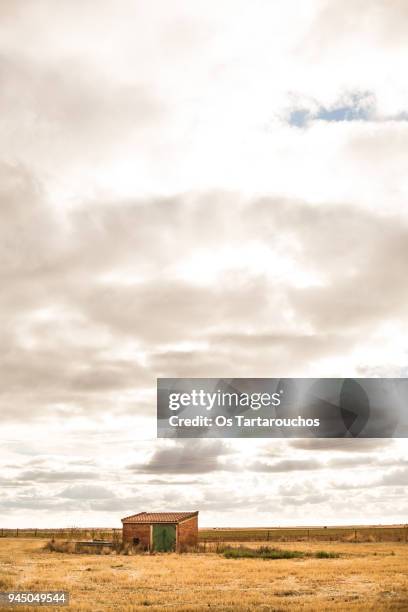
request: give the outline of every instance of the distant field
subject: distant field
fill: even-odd
[[[372,542],[368,543],[332,542],[290,542],[274,545],[287,551],[304,551],[305,557],[277,559],[245,558],[240,559],[228,558],[214,552],[177,554],[172,553],[131,555],[68,554],[43,550],[47,540],[34,539],[0,538],[0,591],[15,590],[68,590],[70,594],[70,606],[66,611],[86,612],[137,612],[148,609],[154,612],[166,610],[180,612],[207,612],[213,610],[221,612],[285,611],[322,612],[408,611],[408,545],[400,542]],[[334,554],[335,558],[318,558],[322,551]],[[33,607],[19,607],[20,612],[30,612]]]
[[[352,526],[354,527],[328,527],[262,528],[227,528],[201,529],[199,536],[201,542],[255,542],[306,541],[310,540],[321,541],[391,541],[408,542],[408,526]]]
[[[199,539],[201,543],[212,542],[259,542],[302,541],[383,541],[408,542],[408,526],[401,525],[397,526],[363,526],[341,527],[296,527],[292,528],[282,527],[258,528],[212,528],[199,530]],[[121,528],[93,528],[38,529],[0,529],[0,537],[41,538],[82,539],[102,539],[111,540],[121,537]]]

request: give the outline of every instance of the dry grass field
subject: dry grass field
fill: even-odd
[[[341,542],[289,542],[278,545],[286,550],[297,550],[313,553],[322,550],[341,554],[339,558],[320,559],[313,557],[273,560],[251,559],[227,559],[214,552],[177,554],[133,555],[84,555],[44,551],[45,540],[31,539],[1,538],[0,543],[0,590],[69,590],[71,598],[70,609],[80,612],[127,612],[141,610],[207,611],[212,609],[228,612],[259,610],[276,612],[281,611],[331,610],[366,611],[408,610],[408,546],[402,542],[345,543]],[[18,606],[19,610],[26,612],[34,608]]]

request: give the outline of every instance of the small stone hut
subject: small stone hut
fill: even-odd
[[[189,548],[197,545],[198,539],[198,511],[192,512],[142,512],[126,517],[122,519],[123,531],[123,542],[137,546],[144,550],[153,551],[174,551],[181,552]]]

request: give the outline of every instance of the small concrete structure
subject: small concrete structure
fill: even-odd
[[[95,540],[89,541],[75,541],[75,552],[86,551],[90,547],[95,548],[96,550],[108,547],[109,548],[113,548],[113,542],[109,541]]]

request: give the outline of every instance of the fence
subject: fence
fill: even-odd
[[[199,539],[202,542],[264,542],[295,541],[348,541],[352,542],[373,541],[393,541],[408,542],[408,525],[403,526],[379,526],[333,527],[285,528],[256,529],[206,529],[200,530]]]
[[[103,539],[112,540],[121,535],[122,531],[120,528],[72,528],[52,529],[30,528],[15,528],[17,529],[0,528],[0,537],[43,538],[66,539],[89,538],[93,540],[96,539]]]
[[[199,539],[200,543],[211,542],[269,542],[292,541],[347,541],[351,542],[392,541],[408,542],[408,525],[402,526],[319,527],[291,528],[265,528],[241,529],[227,528],[199,529]],[[14,529],[0,528],[0,537],[12,537],[74,540],[75,539],[108,540],[112,541],[121,538],[122,529],[118,528],[68,528],[58,529],[18,528]]]

